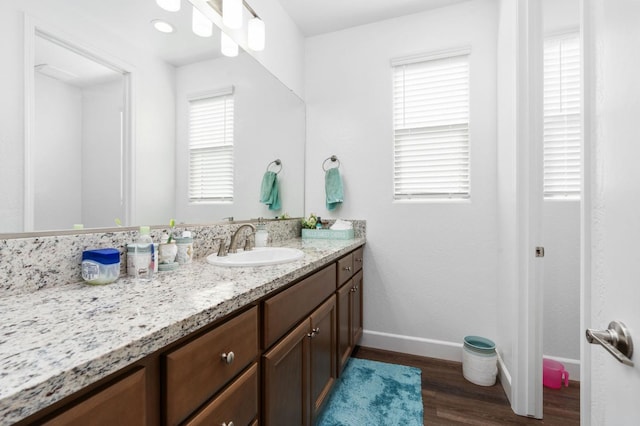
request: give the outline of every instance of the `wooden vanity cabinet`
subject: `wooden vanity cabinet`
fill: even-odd
[[[359,258],[356,252],[353,253],[353,262],[357,257],[359,266],[354,276],[337,290],[338,327],[337,358],[338,359],[337,372],[338,376],[342,371],[355,347],[361,338],[363,330],[363,282],[362,259],[362,252],[360,248]]]
[[[362,248],[348,254],[274,295],[268,295],[254,306],[248,306],[215,323],[207,324],[202,329],[83,389],[20,421],[19,425],[43,424],[50,425],[177,425],[238,425],[310,426],[314,423],[328,396],[335,381],[362,335]]]
[[[331,297],[319,307],[266,353],[263,357],[264,381],[264,424],[276,426],[283,425],[312,425],[328,395],[336,377],[336,334],[336,306],[335,295]]]

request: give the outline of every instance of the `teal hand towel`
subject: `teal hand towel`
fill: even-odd
[[[279,210],[281,207],[277,177],[277,173],[270,171],[266,171],[264,175],[262,180],[260,196],[260,202],[268,205],[269,210]]]
[[[339,171],[339,169],[334,167],[327,170],[325,174],[325,182],[326,202],[326,206],[329,211],[333,210],[340,204],[344,201],[343,186],[341,177]]]

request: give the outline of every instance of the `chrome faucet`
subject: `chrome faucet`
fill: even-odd
[[[243,228],[249,228],[252,230],[252,234],[256,232],[256,228],[253,224],[247,223],[240,226],[231,237],[230,243],[228,251],[230,253],[236,253],[237,251],[238,236],[240,232]],[[245,244],[245,250],[249,250],[252,249],[250,245]]]

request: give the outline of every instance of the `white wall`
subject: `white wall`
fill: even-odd
[[[116,58],[130,66],[133,70],[135,88],[136,196],[136,212],[135,223],[164,223],[173,215],[175,194],[174,187],[175,176],[174,157],[175,125],[174,68],[140,50],[107,29],[101,27],[89,17],[79,16],[72,10],[65,10],[57,4],[40,0],[3,0],[0,4],[0,25],[1,31],[0,56],[3,60],[0,77],[0,152],[4,165],[0,170],[0,181],[13,183],[0,186],[0,198],[7,201],[0,204],[0,232],[18,232],[23,230],[24,119],[24,12],[40,22],[57,29],[68,38],[101,54]]]
[[[37,230],[70,229],[74,223],[82,223],[82,90],[41,74],[35,73],[35,132],[33,141],[34,187],[35,208],[34,223]]]
[[[249,55],[243,53],[234,58],[220,58],[180,67],[176,74],[177,88],[177,139],[176,150],[177,170],[176,221],[188,223],[207,223],[231,216],[248,219],[260,217],[271,218],[287,213],[294,218],[304,215],[304,169],[305,109],[303,101],[289,90]],[[188,198],[188,96],[219,90],[234,85],[235,132],[234,137],[234,203],[190,204]],[[259,202],[261,181],[268,164],[277,159],[281,160],[282,168],[278,175],[279,186],[282,210],[272,211]],[[270,170],[277,171],[278,167],[272,166]]]
[[[495,1],[480,0],[309,38],[306,43],[305,75],[307,111],[306,210],[324,217],[360,218],[368,220],[366,249],[365,335],[363,344],[430,356],[461,360],[460,345],[465,335],[476,334],[496,339],[497,327],[496,115],[496,50],[497,10]],[[390,59],[397,57],[465,46],[471,46],[471,201],[449,202],[394,202],[392,192],[393,148]],[[345,189],[345,203],[331,214],[325,209],[322,162],[333,153],[339,157]]]

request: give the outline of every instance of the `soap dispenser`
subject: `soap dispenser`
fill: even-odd
[[[266,229],[266,224],[263,219],[264,218],[259,218],[256,226],[255,241],[255,247],[266,247],[268,240],[268,232]]]

